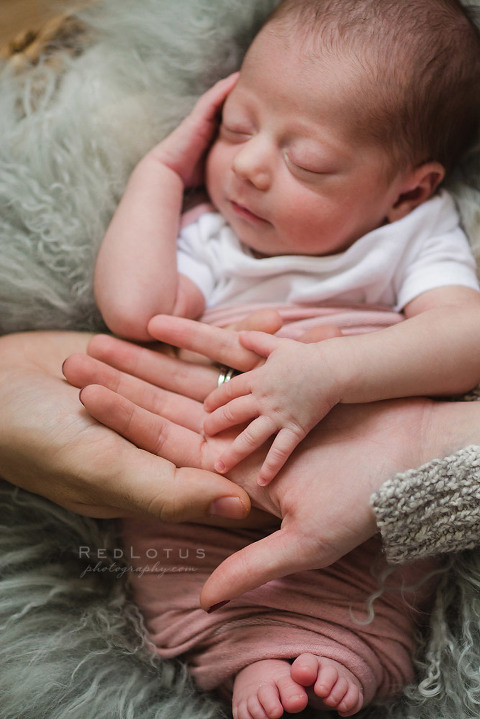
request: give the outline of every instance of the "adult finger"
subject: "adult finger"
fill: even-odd
[[[208,471],[190,468],[177,468],[173,463],[142,450],[127,443],[121,454],[121,459],[117,456],[112,463],[113,472],[111,476],[112,486],[104,489],[105,498],[110,495],[118,508],[115,516],[150,515],[163,521],[174,522],[204,521],[211,522],[217,517],[232,519],[241,519],[249,515],[250,501],[247,494],[240,488],[225,478]]]
[[[62,372],[64,376],[71,385],[80,389],[86,385],[95,383],[110,387],[113,390],[118,391],[122,378],[130,379],[135,382],[135,378],[125,374],[99,360],[82,353],[76,353],[66,358],[62,366]]]
[[[342,337],[343,333],[340,328],[334,325],[319,325],[308,330],[298,338],[298,341],[306,343],[313,343],[336,337]]]
[[[87,351],[89,355],[121,371],[144,380],[156,386],[202,401],[208,393],[215,388],[218,378],[218,369],[211,366],[201,366],[186,362],[175,357],[165,355],[158,351],[139,346],[129,342],[106,335],[96,335],[89,342]]]
[[[213,361],[227,365],[241,371],[248,371],[257,365],[259,359],[257,355],[241,346],[236,331],[217,327],[192,320],[164,315],[157,315],[149,321],[148,330],[153,337],[163,342],[207,356]]]
[[[124,397],[102,386],[91,385],[81,389],[80,400],[92,417],[127,439],[138,447],[169,460],[178,466],[206,466],[208,462],[205,453],[207,446],[203,438],[198,432],[179,425],[167,419],[142,408]]]
[[[247,546],[230,556],[219,565],[210,576],[203,587],[200,599],[201,607],[207,611],[244,593],[260,586],[273,579],[300,571],[329,565],[341,556],[326,545],[322,556],[318,544],[309,541],[309,538],[292,528],[283,527],[279,530]]]
[[[274,335],[283,325],[283,321],[278,312],[272,309],[263,309],[253,312],[240,321],[233,324],[228,328],[238,332],[243,330],[248,331],[253,330],[260,331]]]
[[[233,330],[238,332],[242,330],[253,330],[262,331],[271,334],[275,334],[283,325],[283,320],[277,311],[272,309],[261,309],[251,313],[242,319],[229,325],[224,326],[226,329]],[[190,362],[200,363],[204,364],[210,361],[206,356],[198,353],[187,350],[180,349],[177,356]]]
[[[175,465],[185,465],[210,461],[203,457],[201,436],[143,410],[119,395],[103,387],[88,386],[81,391],[81,400],[91,415],[129,440],[134,444],[120,442],[114,437],[111,460],[103,455],[102,460],[109,465],[109,477],[113,484],[110,493],[104,482],[101,498],[107,503],[111,493],[121,511],[116,516],[124,516],[126,509],[128,513],[149,513],[166,521],[194,521],[216,516],[238,519],[248,516],[250,501],[245,491],[227,479],[211,472],[182,466],[179,470]],[[104,442],[102,446],[104,455],[109,453]]]
[[[80,389],[88,385],[101,385],[119,394],[144,409],[156,414],[161,415],[170,420],[197,432],[201,432],[205,413],[201,403],[173,392],[156,387],[150,383],[122,372],[94,358],[84,354],[79,353],[70,356],[64,363],[62,369],[64,375],[69,382]]]

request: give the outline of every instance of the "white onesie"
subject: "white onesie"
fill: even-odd
[[[466,237],[459,224],[459,218],[452,198],[446,191],[442,191],[400,220],[380,227],[362,237],[345,251],[334,255],[324,256],[287,255],[257,258],[250,249],[241,243],[223,217],[215,212],[208,212],[182,230],[178,240],[178,271],[188,276],[204,294],[207,308],[251,302],[284,302],[307,305],[314,305],[333,300],[343,304],[361,303],[386,305],[398,311],[423,292],[444,286],[459,285],[479,290],[475,262]]]

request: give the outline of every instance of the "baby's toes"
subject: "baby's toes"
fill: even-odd
[[[263,707],[258,698],[257,694],[253,694],[248,697],[246,703],[247,709],[249,713],[246,719],[274,719],[265,712]],[[278,717],[282,715],[279,713]]]
[[[339,700],[342,699],[348,687],[345,680],[345,686],[342,694],[338,691],[337,687],[340,677],[336,663],[332,663],[321,659],[317,665],[318,674],[314,686],[314,691],[315,695],[325,700],[331,697],[335,689],[337,690],[334,695],[335,697],[339,695]],[[333,701],[331,705],[334,705]]]
[[[329,706],[335,707],[337,708],[340,703],[344,698],[349,688],[349,684],[344,676],[339,676],[333,685],[329,694],[323,697],[324,702]],[[317,691],[315,686],[315,693],[318,695]]]
[[[363,693],[359,687],[354,684],[350,684],[349,688],[337,707],[337,711],[340,716],[347,717],[359,712],[363,705]]]
[[[232,705],[232,713],[233,719],[252,719],[252,718],[247,706],[247,700],[243,699],[237,703]]]
[[[308,705],[308,696],[305,690],[289,676],[284,676],[277,679],[277,684],[282,705],[287,712],[292,713],[296,713],[302,711]]]
[[[282,715],[284,710],[279,697],[279,691],[276,685],[268,684],[264,684],[259,687],[257,694],[258,701],[268,719],[279,719]]]
[[[315,682],[317,678],[319,667],[319,662],[318,657],[310,653],[305,653],[298,656],[292,664],[290,671],[291,676],[294,681],[303,686],[312,686]]]

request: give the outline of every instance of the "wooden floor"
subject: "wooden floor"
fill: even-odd
[[[71,8],[74,3],[70,0],[0,0],[0,49],[24,30],[35,30],[39,28],[50,18],[58,14],[67,9]],[[74,6],[78,6],[78,1]]]

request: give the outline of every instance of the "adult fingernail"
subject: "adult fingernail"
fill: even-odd
[[[240,519],[245,517],[247,513],[245,506],[238,497],[223,497],[213,501],[209,509],[209,513],[212,515],[232,519]]]
[[[209,614],[219,609],[229,603],[230,600],[226,600],[217,603],[211,606],[207,611]]]

